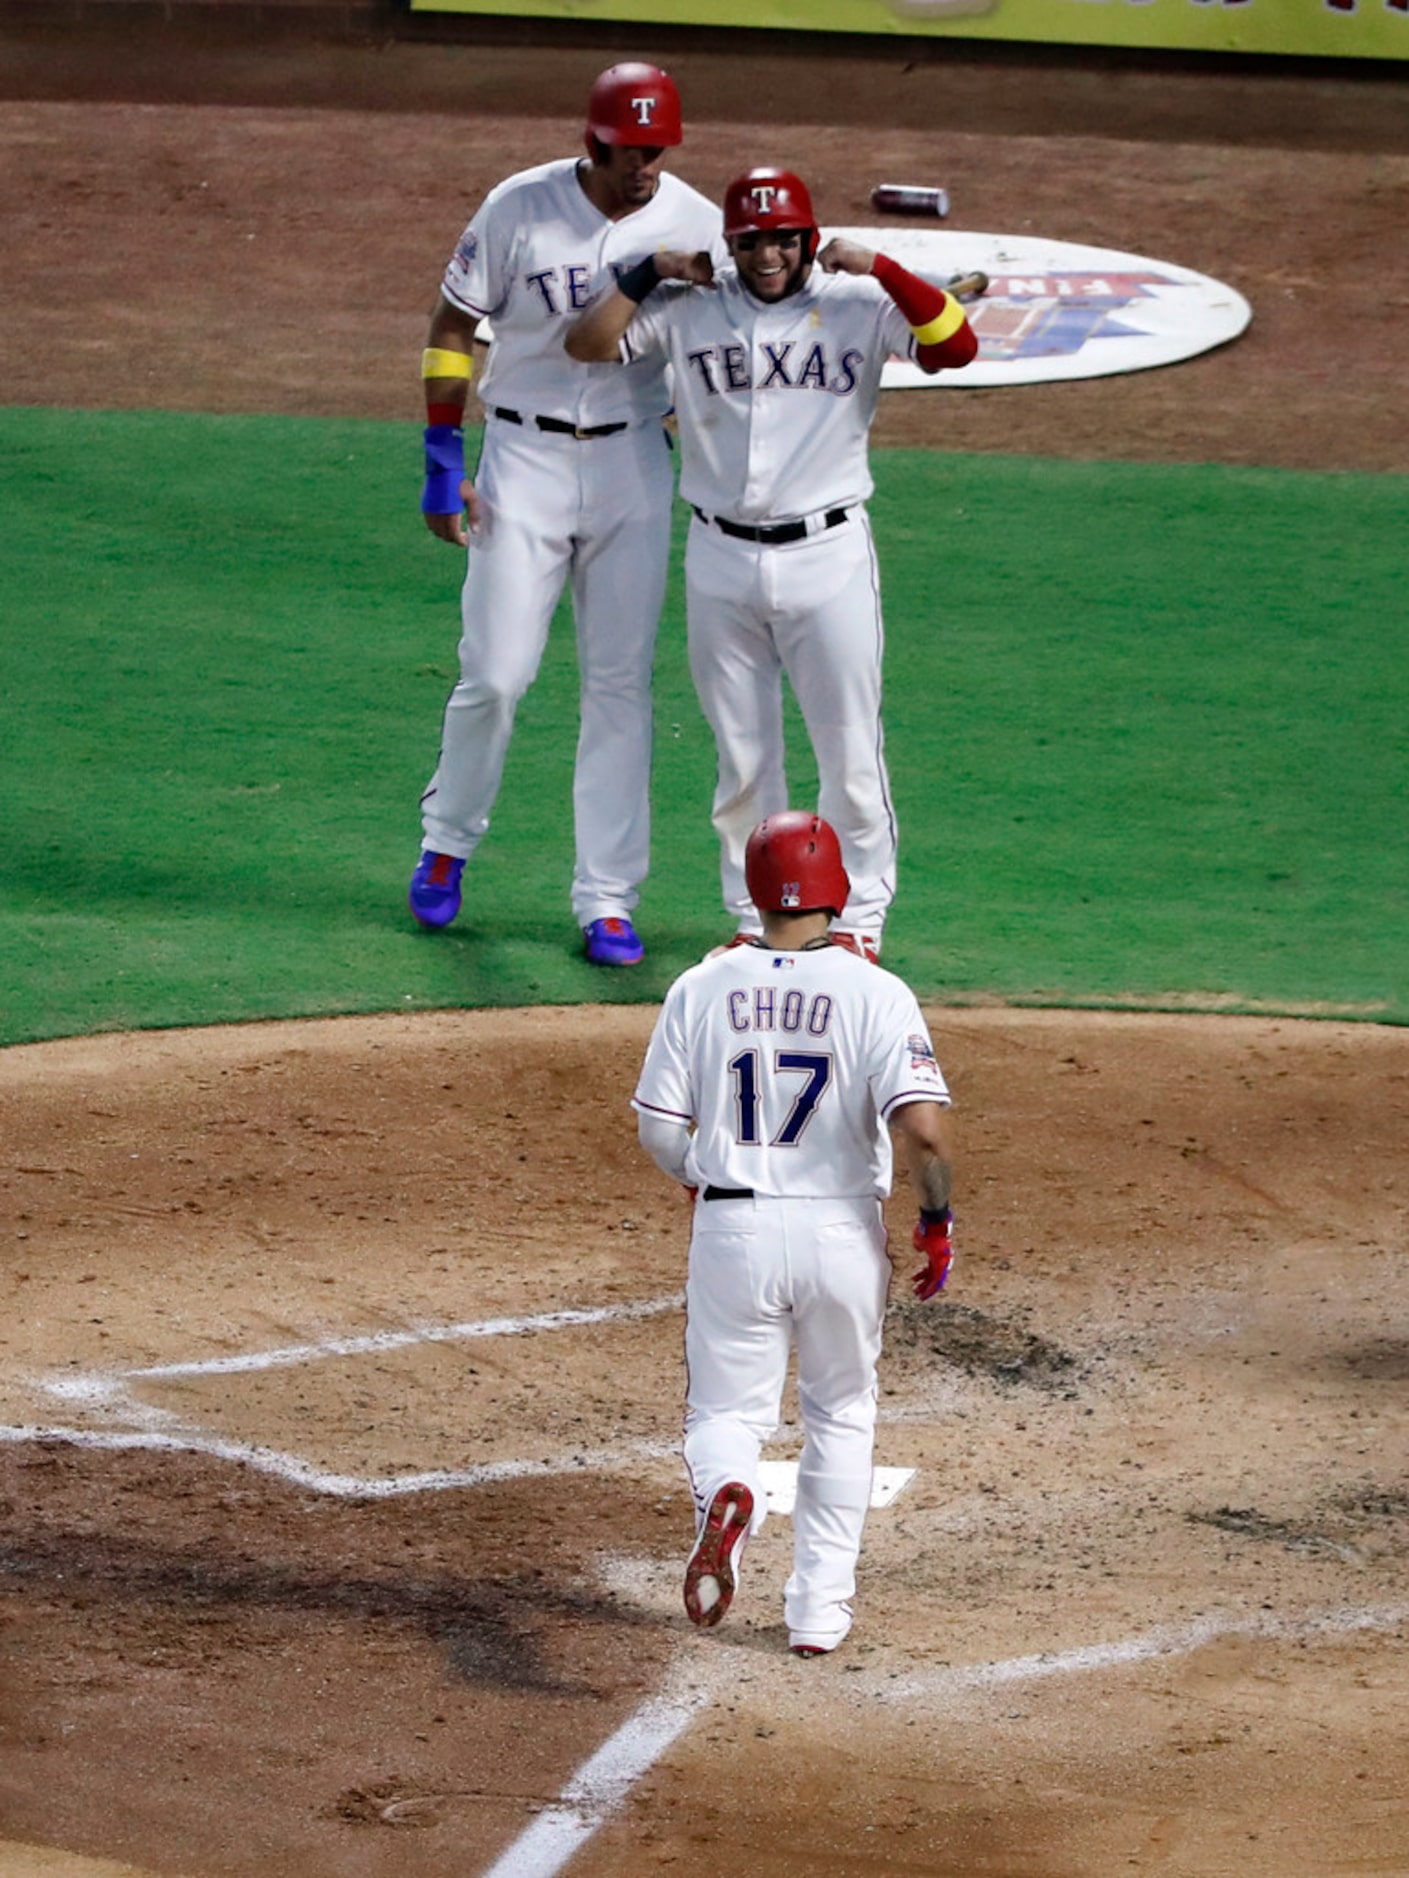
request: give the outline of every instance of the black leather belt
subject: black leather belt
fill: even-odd
[[[624,421],[591,427],[577,426],[563,420],[545,416],[533,416],[527,419],[517,411],[503,407],[493,407],[493,414],[496,418],[519,425],[529,422],[536,426],[540,431],[571,436],[579,440],[587,440],[616,434],[628,429],[628,424]]]
[[[754,1198],[754,1190],[743,1188],[723,1188],[711,1185],[704,1188],[702,1198],[706,1201],[749,1199]]]
[[[803,539],[812,531],[805,520],[758,526],[739,524],[722,517],[708,515],[696,506],[692,505],[697,518],[707,523],[711,523],[727,536],[767,545],[781,545]],[[833,508],[824,514],[822,526],[827,530],[845,523],[849,513],[848,508]]]

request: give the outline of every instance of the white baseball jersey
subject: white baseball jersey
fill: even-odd
[[[515,174],[492,189],[465,230],[445,272],[441,288],[447,300],[469,313],[492,318],[494,339],[479,394],[485,402],[586,426],[661,417],[672,405],[662,358],[628,371],[570,360],[563,345],[565,329],[619,273],[661,249],[722,252],[720,210],[679,178],[665,171],[650,202],[612,221],[589,200],[578,179],[579,160],[568,157]]]
[[[688,501],[712,515],[752,524],[796,518],[867,499],[874,489],[868,461],[868,432],[876,411],[882,369],[889,355],[914,356],[914,335],[893,300],[873,277],[824,273],[815,266],[804,288],[778,303],[765,304],[746,291],[732,267],[720,271],[715,288],[663,285],[644,302],[622,342],[622,357],[639,368],[668,358],[672,364],[682,452],[680,493]]]
[[[892,1153],[886,1121],[893,1110],[911,1100],[950,1101],[916,997],[899,978],[839,947],[828,945],[798,952],[739,945],[700,963],[675,981],[664,1000],[632,1103],[636,1111],[697,1125],[686,1172],[691,1185],[749,1189],[762,1196],[810,1198],[886,1196],[891,1185]]]
[[[493,316],[494,336],[480,393],[487,405],[516,411],[520,424],[490,419],[474,476],[483,519],[467,556],[459,681],[445,709],[439,764],[422,800],[424,846],[468,859],[488,830],[509,746],[515,706],[537,674],[556,606],[569,579],[576,621],[582,701],[573,795],[577,853],[571,898],[577,924],[631,913],[649,864],[652,660],[667,571],[673,491],[673,458],[659,420],[671,403],[662,365],[632,370],[573,362],[563,346],[565,328],[614,275],[659,249],[720,249],[720,210],[667,172],[650,201],[613,222],[592,204],[578,180],[578,160],[569,157],[510,177],[490,192],[465,231],[441,283],[447,300],[469,313]],[[626,424],[617,435],[584,439],[543,432],[531,420],[543,417],[585,428]]]

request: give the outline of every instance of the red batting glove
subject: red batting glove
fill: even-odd
[[[928,1263],[913,1275],[912,1284],[917,1299],[929,1300],[945,1287],[953,1256],[951,1238],[953,1219],[952,1211],[947,1207],[941,1210],[922,1209],[913,1234],[914,1248],[926,1256]]]

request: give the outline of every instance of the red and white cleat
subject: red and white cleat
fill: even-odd
[[[843,947],[872,963],[879,963],[881,947],[880,933],[850,929],[840,929],[833,927],[829,935],[833,943]]]
[[[748,1534],[754,1506],[753,1494],[746,1484],[731,1482],[716,1490],[685,1571],[684,1604],[691,1622],[701,1627],[711,1627],[719,1623],[729,1608],[736,1586],[736,1553]]]
[[[832,1653],[844,1642],[851,1629],[852,1611],[849,1603],[839,1602],[820,1614],[819,1621],[810,1624],[805,1628],[789,1628],[789,1647],[793,1654],[807,1659]]]

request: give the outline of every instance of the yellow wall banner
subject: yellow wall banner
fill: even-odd
[[[411,0],[414,11],[494,14],[570,20],[953,37],[1229,53],[1278,53],[1340,58],[1409,59],[1409,0]]]

